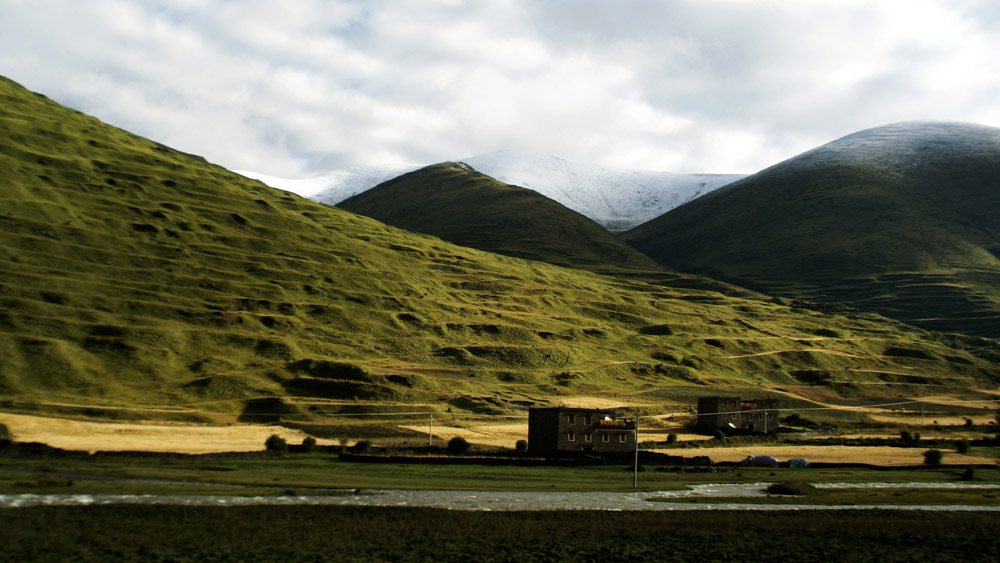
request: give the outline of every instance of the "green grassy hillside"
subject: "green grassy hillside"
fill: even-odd
[[[592,270],[607,270],[612,267],[659,269],[655,263],[620,240],[595,222],[532,190],[506,184],[484,175],[461,163],[440,163],[398,177],[339,203],[338,207],[367,216],[406,230],[433,235],[453,243],[505,255]]]
[[[624,235],[633,246],[671,268],[713,275],[772,293],[827,304],[843,304],[884,314],[931,330],[1000,338],[1000,129],[964,124],[942,123],[906,123],[864,131],[811,151],[685,205]]]
[[[231,414],[294,415],[422,404],[438,409],[501,411],[576,395],[644,398],[664,402],[689,398],[699,389],[826,385],[835,392],[876,396],[950,391],[989,384],[999,376],[997,366],[925,338],[923,334],[879,319],[822,315],[746,295],[727,295],[700,287],[720,287],[696,278],[662,273],[653,281],[606,276],[486,253],[387,226],[376,221],[275,190],[189,155],[111,127],[4,80],[0,82],[0,407],[47,410],[96,405],[138,409],[135,416],[151,416],[154,408],[178,407]]]

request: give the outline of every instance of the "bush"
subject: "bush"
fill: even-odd
[[[447,452],[454,455],[460,455],[465,453],[470,449],[470,445],[464,438],[457,436],[450,439],[447,445]]]
[[[904,444],[908,444],[912,443],[914,439],[912,433],[907,430],[901,430],[900,433],[900,439]]]
[[[367,453],[371,451],[372,447],[372,443],[367,440],[358,440],[354,445],[350,447],[350,450],[355,453]]]
[[[277,434],[273,434],[269,436],[265,442],[265,447],[266,451],[276,453],[286,453],[288,449],[286,440]]]
[[[970,443],[968,439],[964,439],[956,442],[955,444],[956,452],[960,454],[967,454],[970,449]]]
[[[815,422],[805,418],[796,413],[794,413],[779,419],[779,422],[787,426],[807,428],[818,428],[820,425]]]
[[[523,452],[527,451],[528,447],[528,443],[527,441],[522,439],[523,440],[518,440],[515,445],[515,449],[519,452]]]
[[[5,424],[0,424],[0,440],[11,440],[11,436],[8,429]]]
[[[678,440],[678,435],[674,433],[670,433],[668,436],[667,441],[667,445],[671,445],[675,444]]]
[[[302,442],[302,446],[305,452],[309,453],[313,452],[316,448],[317,442],[315,438],[311,436],[306,436]]]
[[[714,434],[714,439],[720,442],[725,442],[726,438],[726,435],[720,430],[716,430]]]
[[[943,455],[941,451],[936,449],[926,450],[923,454],[925,465],[940,465],[942,460]]]
[[[805,495],[815,491],[814,487],[808,484],[802,483],[774,483],[765,488],[765,492],[769,494],[786,495]]]
[[[975,481],[975,467],[970,464],[966,469],[960,479],[964,481]]]

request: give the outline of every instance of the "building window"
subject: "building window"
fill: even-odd
[[[575,422],[575,415],[571,414],[567,415],[567,422],[570,424],[574,424]]]
[[[571,431],[569,432],[567,432],[567,440],[573,442],[571,441],[575,441],[575,433]]]
[[[585,424],[589,425],[590,423],[591,425],[591,415],[586,415],[585,418]]]
[[[602,433],[602,441],[606,443],[610,441],[610,437],[608,433]]]
[[[587,442],[591,442],[592,440],[592,433],[588,432],[587,431],[584,435],[586,443]]]
[[[620,441],[622,443],[626,443],[627,441],[627,434],[622,433],[622,434],[619,435]]]

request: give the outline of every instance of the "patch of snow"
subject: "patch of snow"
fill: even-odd
[[[574,162],[550,155],[537,155],[513,151],[501,151],[467,158],[462,161],[482,173],[502,182],[531,189],[597,222],[612,231],[628,230],[711,191],[744,177],[738,174],[681,174],[665,172],[623,169]]]

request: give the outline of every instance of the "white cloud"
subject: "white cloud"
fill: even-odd
[[[990,71],[992,54],[1000,51],[1000,11],[988,0],[779,1],[695,0],[654,2],[590,0],[374,1],[161,0],[0,0],[0,74],[113,124],[236,169],[251,169],[279,176],[303,176],[333,167],[393,161],[427,163],[505,148],[545,152],[606,165],[685,172],[751,172],[835,138],[863,128],[909,119],[954,119],[1000,126],[1000,78]]]

